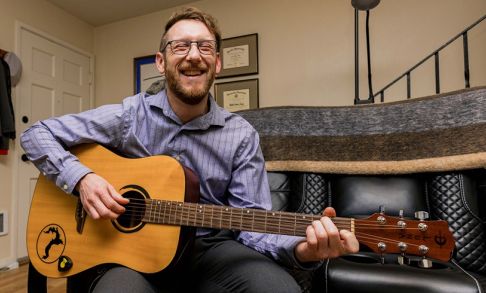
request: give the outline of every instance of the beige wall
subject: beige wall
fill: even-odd
[[[93,27],[68,14],[62,10],[42,0],[0,0],[0,48],[9,51],[15,52],[15,22],[19,21],[75,46],[87,52],[93,52]],[[16,214],[15,208],[17,199],[14,194],[16,181],[16,159],[21,153],[16,149],[15,144],[11,142],[10,152],[8,156],[0,156],[0,209],[8,212],[9,220],[9,234],[5,236],[0,236],[0,267],[7,265],[16,260],[15,249],[15,226],[14,226]],[[13,91],[13,103],[16,104],[15,89]]]
[[[354,12],[349,1],[337,0],[309,0],[305,1],[285,0],[208,0],[197,2],[193,5],[212,13],[219,21],[224,38],[252,33],[259,33],[259,75],[244,78],[258,77],[260,88],[260,106],[291,105],[351,105],[354,98]],[[384,1],[371,12],[370,24],[374,89],[378,90],[486,13],[486,2],[482,0],[420,0],[392,1]],[[144,16],[95,28],[95,52],[97,57],[96,78],[96,89],[97,105],[119,102],[124,96],[131,95],[133,90],[133,58],[154,53],[158,46],[160,36],[163,31],[163,25],[174,9],[170,9]],[[442,89],[447,90],[463,87],[462,40],[441,55]],[[479,28],[472,31],[469,37],[472,48],[470,53],[472,85],[486,84],[486,21]],[[429,62],[425,68],[412,75],[412,94],[417,97],[434,93],[434,77],[426,73],[433,72],[433,64]],[[360,14],[360,62],[360,96],[366,99],[368,92],[366,79],[365,12]],[[405,80],[388,92],[386,101],[401,99],[406,95]]]

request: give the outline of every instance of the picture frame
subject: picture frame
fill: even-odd
[[[214,89],[215,99],[217,104],[231,112],[250,109],[254,109],[259,107],[259,96],[258,79],[250,79],[246,80],[243,80],[227,82],[217,83],[214,85]]]
[[[221,64],[222,64],[220,73],[216,77],[217,79],[222,78],[258,74],[258,33],[222,39],[220,50]]]
[[[134,94],[141,93],[139,92],[145,91],[155,82],[164,78],[157,69],[155,65],[155,55],[150,55],[144,56],[134,58]]]

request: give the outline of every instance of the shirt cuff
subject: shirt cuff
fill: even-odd
[[[69,194],[73,194],[74,189],[79,180],[89,173],[92,173],[92,170],[77,161],[72,161],[67,163],[58,177],[57,176],[56,185],[60,188],[65,192]]]
[[[298,243],[302,242],[302,239],[297,239],[292,242],[288,243],[291,245],[286,246],[284,249],[286,250],[286,254],[291,261],[293,265],[293,268],[303,270],[314,270],[321,266],[323,262],[323,261],[309,262],[305,262],[305,263],[301,262],[296,258],[295,253],[295,248]]]

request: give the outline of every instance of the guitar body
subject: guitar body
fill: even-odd
[[[109,220],[94,220],[84,214],[78,197],[66,194],[41,174],[36,185],[30,211],[27,230],[27,244],[30,261],[39,272],[48,277],[66,277],[104,263],[117,263],[141,272],[150,273],[158,272],[169,266],[178,253],[181,242],[181,227],[175,226],[146,224],[140,221],[141,216],[125,219],[123,223]],[[83,145],[72,150],[82,163],[111,183],[118,192],[126,197],[134,196],[177,201],[196,201],[197,197],[190,199],[185,197],[187,192],[199,195],[198,183],[196,177],[174,159],[167,156],[158,156],[134,159],[123,158],[98,145]],[[189,178],[194,182],[186,182]]]

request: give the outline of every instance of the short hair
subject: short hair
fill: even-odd
[[[202,22],[215,37],[217,47],[217,51],[219,51],[221,42],[221,32],[214,17],[194,7],[186,7],[181,10],[174,13],[172,15],[165,26],[165,31],[162,36],[160,44],[159,51],[162,51],[167,44],[166,35],[170,28],[179,21],[184,20],[196,20]]]

